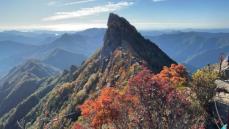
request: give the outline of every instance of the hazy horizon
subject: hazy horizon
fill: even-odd
[[[218,33],[229,33],[229,28],[212,28],[214,29],[209,28],[205,29],[201,28],[191,28],[175,29],[138,29],[137,27],[138,31],[143,32],[149,32],[153,31],[158,32],[156,31],[161,32],[201,32]],[[104,27],[105,28],[101,28],[91,27],[93,28],[88,28],[76,30],[56,30],[40,29],[11,29],[1,30],[0,28],[0,32],[15,32],[13,31],[18,32],[60,32],[67,33],[78,32],[87,30],[92,29],[108,29]]]

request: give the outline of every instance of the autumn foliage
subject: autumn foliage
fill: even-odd
[[[87,129],[85,128],[81,125],[79,123],[75,123],[72,129]]]
[[[141,112],[140,116],[144,121],[142,127],[147,128],[176,128],[181,125],[186,125],[183,122],[188,119],[185,117],[186,110],[190,105],[188,98],[188,93],[179,91],[176,89],[176,85],[186,82],[188,78],[185,70],[182,65],[172,65],[170,68],[166,67],[158,74],[154,75],[151,71],[145,68],[133,78],[129,80],[129,94],[134,96],[138,96],[142,106],[138,112]]]
[[[169,84],[172,86],[176,86],[180,84],[182,85],[183,84],[187,83],[188,79],[188,73],[186,71],[185,67],[183,65],[179,64],[178,65],[172,64],[171,67],[164,66],[163,70],[158,74],[154,76],[153,75],[154,80],[160,80],[164,83]]]
[[[146,68],[142,68],[144,69],[128,81],[128,85],[122,89],[112,88],[103,88],[99,95],[96,99],[89,99],[81,106],[82,116],[90,122],[91,128],[100,129],[102,128],[127,129],[137,128],[142,129],[168,129],[176,128],[180,129],[187,128],[198,128],[204,126],[201,122],[201,115],[196,111],[191,109],[191,101],[189,98],[189,92],[177,90],[176,86],[180,84],[185,84],[188,80],[188,76],[184,66],[180,65],[171,65],[171,68],[166,67],[158,74],[154,74]]]
[[[100,128],[104,125],[111,126],[113,126],[117,128],[122,128],[124,124],[128,124],[124,122],[126,118],[123,116],[126,116],[128,113],[129,112],[133,111],[133,107],[132,109],[129,105],[136,105],[138,104],[138,100],[135,97],[122,94],[121,92],[113,88],[104,88],[101,92],[97,99],[93,100],[87,100],[81,107],[83,117],[90,118],[92,128]]]

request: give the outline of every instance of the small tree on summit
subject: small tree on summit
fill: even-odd
[[[224,53],[221,53],[219,57],[219,74],[221,74],[222,69],[222,65],[225,58],[226,57]]]

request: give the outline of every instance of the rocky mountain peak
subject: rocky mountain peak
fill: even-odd
[[[107,24],[108,28],[117,28],[125,30],[125,29],[129,29],[133,31],[136,31],[135,27],[130,24],[125,18],[121,17],[120,17],[117,15],[113,13],[110,13]]]
[[[111,13],[108,19],[108,23],[107,24],[108,28],[104,38],[104,45],[102,51],[102,55],[105,56],[106,56],[113,52],[117,47],[124,46],[124,41],[128,41],[132,39],[137,33],[137,31],[134,26],[131,25],[127,20],[123,18],[118,16],[118,15]]]
[[[104,39],[104,43],[103,47],[101,51],[101,57],[105,59],[109,58],[115,50],[120,49],[121,47],[122,52],[126,53],[130,53],[132,56],[144,61],[147,62],[147,65],[156,71],[160,70],[163,65],[167,64],[176,63],[168,57],[160,48],[149,40],[144,38],[136,29],[136,28],[129,23],[126,19],[115,14],[111,13],[108,19],[108,23],[107,24],[108,28],[105,35]]]

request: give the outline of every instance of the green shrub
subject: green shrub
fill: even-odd
[[[196,93],[197,97],[200,101],[203,106],[206,107],[210,99],[214,96],[215,92],[216,84],[213,82],[219,77],[218,72],[217,72],[213,70],[201,69],[203,70],[199,70],[192,75],[193,83],[193,88]]]

